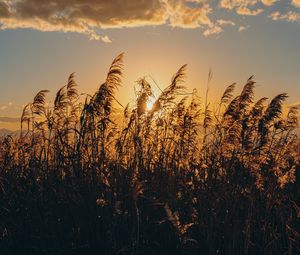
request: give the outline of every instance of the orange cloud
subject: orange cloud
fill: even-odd
[[[195,28],[199,27],[203,25],[210,25],[213,23],[208,16],[212,10],[209,5],[199,1],[194,1],[192,2],[199,4],[193,8],[188,6],[184,1],[173,0],[169,0],[165,1],[167,8],[167,16],[169,20],[171,26],[175,27],[190,28]],[[187,1],[190,2],[192,1]]]
[[[252,10],[247,7],[240,7],[237,9],[237,13],[241,15],[244,15],[255,16],[263,12],[263,9],[258,9]]]
[[[297,7],[300,7],[300,0],[292,0],[292,4]]]
[[[277,0],[220,0],[220,6],[223,8],[230,10],[234,10],[240,15],[248,15],[255,16],[263,12],[263,9],[257,7],[257,4],[262,3],[267,6],[270,6],[274,4]]]
[[[47,1],[35,0],[0,0],[0,23],[2,29],[31,28],[43,31],[53,31],[76,32],[87,34],[93,39],[101,39],[106,42],[110,42],[109,36],[102,36],[96,33],[95,29],[131,27],[168,24],[175,27],[190,28],[200,27],[203,25],[210,25],[211,22],[208,16],[211,10],[208,5],[201,1],[193,1],[194,7],[189,6],[187,1],[183,0],[83,0],[51,0]]]
[[[269,6],[273,5],[277,0],[261,0],[261,1],[264,5]]]
[[[235,25],[234,21],[226,22],[221,22],[222,18],[213,20],[212,17],[218,6],[241,15],[255,16],[263,13],[264,9],[274,4],[277,0],[219,0],[215,2],[207,0],[46,0],[0,0],[0,29],[30,28],[42,31],[52,31],[75,32],[88,35],[90,39],[101,40],[107,43],[111,42],[110,38],[104,34],[105,29],[124,28],[144,26],[151,26],[168,25],[174,27],[189,29],[200,28],[203,32],[204,36],[221,33],[225,25]],[[296,12],[292,11],[285,15],[277,15],[273,14],[272,19],[285,19],[291,21],[297,21],[299,18]],[[293,6],[299,6],[300,0],[292,0]]]
[[[295,11],[290,11],[285,14],[283,14],[278,11],[274,12],[269,16],[272,20],[285,20],[291,22],[300,22],[300,13],[294,12]]]
[[[224,31],[223,30],[220,26],[215,25],[217,26],[215,26],[211,27],[205,30],[203,34],[204,34],[205,37],[211,36],[212,35],[219,34]]]

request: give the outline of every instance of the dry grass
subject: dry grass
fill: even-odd
[[[121,106],[114,94],[122,82],[123,55],[119,55],[112,63],[105,81],[93,95],[80,102],[74,75],[70,75],[67,84],[58,90],[53,107],[45,106],[47,89],[40,91],[24,109],[21,120],[21,134],[18,138],[7,137],[0,142],[0,254],[295,254],[300,252],[299,239],[300,220],[299,141],[294,131],[297,126],[297,110],[292,107],[286,117],[282,112],[282,104],[288,95],[280,94],[269,102],[265,97],[254,103],[254,77],[249,78],[240,95],[234,96],[235,84],[230,85],[225,91],[216,110],[211,108],[206,97],[204,106],[195,92],[185,97],[184,81],[186,66],[181,67],[173,77],[169,86],[161,92],[150,111],[146,111],[147,99],[153,95],[150,83],[144,79],[138,80],[139,88],[135,105],[124,107],[124,114],[117,111],[115,105]],[[210,72],[207,93],[209,89]]]

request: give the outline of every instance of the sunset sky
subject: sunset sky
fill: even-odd
[[[135,82],[138,78],[146,76],[151,83],[152,77],[162,89],[167,86],[173,73],[184,64],[188,64],[187,80],[186,85],[191,92],[194,87],[203,97],[209,68],[213,70],[213,79],[211,84],[210,101],[217,100],[226,86],[236,81],[239,91],[249,76],[253,74],[257,83],[257,97],[262,96],[272,97],[281,92],[287,92],[290,97],[287,104],[299,104],[300,100],[300,0],[116,0],[0,0],[0,127],[17,129],[13,119],[21,114],[22,106],[30,101],[40,89],[50,89],[49,99],[66,82],[69,74],[76,71],[76,79],[80,87],[80,92],[93,93],[103,81],[113,58],[121,52],[125,52],[124,85],[119,91],[118,98],[124,104],[133,99]]]

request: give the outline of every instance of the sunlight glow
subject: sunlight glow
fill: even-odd
[[[150,111],[152,108],[155,102],[155,98],[153,97],[149,97],[147,101],[147,111]]]

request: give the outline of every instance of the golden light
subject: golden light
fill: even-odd
[[[155,98],[153,97],[149,97],[147,101],[147,111],[150,111],[152,108],[155,102]]]

